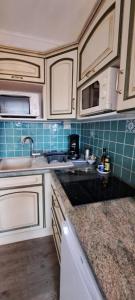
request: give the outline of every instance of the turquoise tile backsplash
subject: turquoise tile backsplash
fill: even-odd
[[[111,158],[112,166],[114,174],[119,177],[133,186],[135,186],[135,120],[121,120],[117,121],[108,121],[102,122],[104,121],[89,123],[83,123],[81,126],[81,148],[83,149],[87,147],[90,147],[92,151],[95,155],[99,157],[101,156],[103,147],[107,148]]]
[[[63,123],[42,123],[18,122],[12,121],[14,122],[0,122],[0,158],[7,157],[30,156],[30,144],[22,144],[21,137],[27,136],[31,136],[34,141],[34,151],[39,151],[64,150],[65,152],[68,148],[68,135],[74,133],[81,134],[81,124],[79,123],[68,124],[65,127]]]
[[[110,155],[114,173],[130,184],[135,186],[135,120],[119,120],[115,121],[105,121],[80,123],[51,123],[47,122],[43,123],[21,122],[11,121],[0,122],[0,157],[30,156],[30,144],[22,144],[21,137],[30,136],[34,139],[34,151],[43,151],[60,150],[67,151],[68,147],[68,135],[75,133],[80,135],[80,146],[83,151],[85,147],[90,147],[93,153],[98,156],[101,156],[103,147],[106,147]]]

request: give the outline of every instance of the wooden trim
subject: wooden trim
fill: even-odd
[[[35,57],[44,58],[44,54],[45,56],[44,52],[37,51],[33,50],[25,49],[26,48],[21,48],[9,46],[4,45],[0,44],[0,51],[3,52],[7,53],[7,52],[11,54],[27,55],[28,56]]]
[[[3,52],[13,54],[25,55],[33,57],[44,58],[48,58],[53,57],[57,55],[61,54],[74,50],[78,48],[78,44],[77,42],[73,42],[73,43],[66,44],[55,48],[53,48],[47,51],[40,51],[32,50],[21,48],[14,47],[10,46],[6,46],[1,44],[0,47],[0,51]]]
[[[30,225],[28,226],[24,226],[17,228],[10,229],[6,230],[0,230],[0,233],[8,232],[12,231],[16,231],[17,230],[29,228],[39,226],[39,193],[35,192],[25,191],[21,191],[19,192],[18,190],[18,192],[3,194],[4,195],[0,195],[0,198],[7,195],[20,194],[23,192],[24,193],[28,193],[33,194],[33,193],[37,195],[37,224]]]
[[[73,91],[73,76],[74,60],[71,58],[64,58],[60,59],[56,61],[51,65],[50,66],[50,114],[51,116],[55,115],[53,116],[58,115],[72,115],[72,107]],[[52,110],[52,67],[58,63],[62,61],[71,61],[72,63],[72,81],[71,96],[71,112],[65,113],[53,113]]]
[[[47,54],[46,53],[45,58],[49,58],[53,57],[67,53],[68,53],[74,50],[78,50],[78,43],[75,43],[75,45],[74,43],[72,47],[72,44],[71,44],[67,46],[63,46],[55,50],[50,50],[49,54]]]
[[[124,2],[127,0],[120,0],[121,2],[120,10],[119,25],[119,33],[118,37],[119,35],[118,46],[118,52],[117,56],[120,56],[121,47],[122,37],[122,24],[123,18],[124,6]],[[117,59],[116,57],[115,61]]]

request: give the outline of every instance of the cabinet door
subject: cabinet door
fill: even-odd
[[[0,232],[13,231],[17,230],[18,229],[24,229],[22,230],[32,227],[43,227],[43,218],[42,197],[42,185],[37,187],[22,188],[18,189],[6,190],[0,191]]]
[[[76,114],[76,85],[77,63],[77,51],[75,50],[67,53],[56,56],[47,60],[47,90],[48,112],[48,119],[75,118]]]
[[[119,55],[119,27],[121,16],[121,0],[105,0],[101,2],[101,3],[90,24],[81,40],[80,40],[78,52],[79,68],[79,76],[78,80],[79,80],[78,86],[85,82],[88,78],[93,76],[96,72],[100,70],[106,65]]]
[[[135,1],[133,0],[128,0],[130,1],[125,1],[124,6],[123,28],[122,37],[121,59],[120,62],[120,70],[118,84],[118,110],[126,110],[130,109],[135,108]]]
[[[4,52],[0,52],[0,79],[5,79],[19,81],[33,82],[40,83],[44,83],[44,59],[42,58],[29,56],[14,54]]]

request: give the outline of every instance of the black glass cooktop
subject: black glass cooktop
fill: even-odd
[[[135,189],[133,188],[116,177],[111,175],[109,176],[107,175],[103,176],[98,174],[96,170],[95,172],[91,171],[84,172],[81,170],[72,170],[66,171],[56,171],[58,177],[70,201],[73,206],[91,203],[105,201],[113,199],[123,198],[126,197],[135,196]]]

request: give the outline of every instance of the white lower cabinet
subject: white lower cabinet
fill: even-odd
[[[31,227],[37,227],[37,226],[41,228],[43,227],[43,205],[42,186],[37,186],[35,187],[30,187],[24,188],[12,189],[1,191],[0,192],[0,232],[4,232],[21,229],[25,229]]]
[[[46,173],[43,175],[38,175],[18,176],[12,177],[0,178],[0,245],[39,237],[46,236],[52,234],[51,213],[51,173]]]

